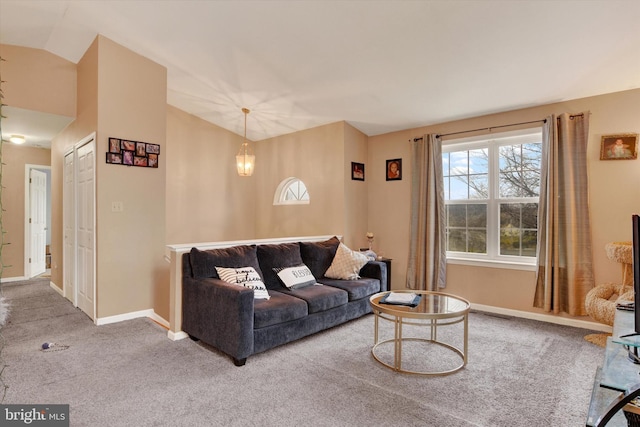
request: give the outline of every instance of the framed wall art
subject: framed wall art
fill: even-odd
[[[365,167],[364,163],[361,163],[351,162],[351,179],[354,180],[364,181],[365,179]]]
[[[402,159],[391,159],[386,161],[386,180],[389,181],[402,180]]]
[[[160,145],[137,141],[126,140],[110,137],[108,145],[109,150],[106,154],[106,163],[130,166],[158,168],[158,163],[160,152]]]
[[[602,136],[600,158],[602,160],[632,160],[637,158],[638,134],[628,133],[623,134],[605,135]]]

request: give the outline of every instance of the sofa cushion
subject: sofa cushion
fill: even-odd
[[[325,275],[325,273],[330,266],[335,255],[340,242],[338,238],[335,236],[328,240],[320,242],[300,242],[300,250],[303,262],[308,266],[316,279],[319,279]]]
[[[281,292],[297,297],[307,302],[308,308],[308,313],[311,314],[328,310],[348,303],[348,295],[346,291],[330,286],[324,286],[320,284],[309,286],[303,288],[286,290]]]
[[[282,284],[289,289],[296,289],[315,284],[316,280],[309,268],[306,265],[302,264],[297,266],[282,268],[273,268]]]
[[[268,290],[284,290],[285,288],[282,284],[273,268],[282,268],[291,267],[303,264],[300,252],[300,248],[298,243],[286,243],[282,244],[273,244],[259,245],[257,248],[257,256],[260,267],[262,271],[265,284]]]
[[[359,274],[360,270],[369,260],[363,253],[350,249],[342,243],[340,243],[335,256],[329,268],[325,273],[326,278],[352,280],[360,278]]]
[[[298,298],[275,291],[270,291],[271,298],[268,300],[254,300],[254,329],[258,329],[273,325],[284,323],[305,317],[308,313],[306,302]]]
[[[215,267],[245,267],[249,266],[253,267],[260,276],[263,277],[258,261],[255,244],[254,245],[238,246],[228,248],[207,250],[201,251],[194,247],[190,253],[190,260],[194,278],[220,278]]]
[[[269,299],[270,297],[264,284],[260,276],[253,267],[243,267],[239,268],[235,267],[228,268],[224,267],[216,267],[216,270],[221,280],[231,284],[239,285],[254,290],[254,299]]]
[[[349,299],[349,301],[359,300],[359,299],[368,297],[380,291],[380,281],[377,279],[364,277],[356,280],[345,280],[324,278],[321,280],[322,284],[335,287],[347,291]]]

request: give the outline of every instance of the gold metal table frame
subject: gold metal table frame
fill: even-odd
[[[421,300],[417,307],[412,307],[399,305],[381,304],[380,301],[389,291],[376,294],[370,297],[370,302],[374,315],[374,345],[371,351],[373,358],[383,365],[398,372],[429,376],[446,375],[456,372],[466,366],[467,362],[468,338],[468,314],[470,310],[470,303],[466,300],[457,296],[440,292],[407,290],[394,291],[394,293],[401,292],[420,294]],[[451,369],[443,371],[415,371],[402,369],[402,344],[407,341],[418,341],[431,343],[451,350],[461,357],[461,364]],[[439,326],[453,325],[461,322],[464,324],[463,348],[461,349],[437,339],[437,330]],[[404,338],[402,334],[402,328],[404,324],[408,325],[427,326],[430,330],[429,338]],[[394,341],[394,361],[392,365],[382,360],[375,352],[380,345]],[[394,323],[394,338],[379,342],[379,322],[381,318]]]

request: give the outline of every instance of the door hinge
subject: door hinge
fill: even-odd
[[[29,259],[29,263],[31,263],[32,262],[30,257]]]
[[[33,223],[32,222],[32,220],[30,217],[29,219],[29,224]]]
[[[29,178],[29,182],[31,185],[32,181],[32,178]]]

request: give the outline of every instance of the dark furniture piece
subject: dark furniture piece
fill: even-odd
[[[370,296],[387,289],[386,263],[377,261],[369,261],[359,272],[360,278],[352,280],[332,279],[323,276],[332,262],[340,242],[336,237],[323,242],[300,242],[292,243],[236,246],[230,248],[201,251],[195,248],[182,256],[182,328],[192,339],[201,340],[233,358],[237,366],[243,366],[249,356],[301,338],[372,312],[369,302]],[[215,267],[242,267],[253,266],[263,279],[271,299],[254,299],[254,290],[225,282],[218,278]],[[285,288],[272,268],[292,267],[302,264],[307,265],[320,285],[312,285],[297,289]]]

